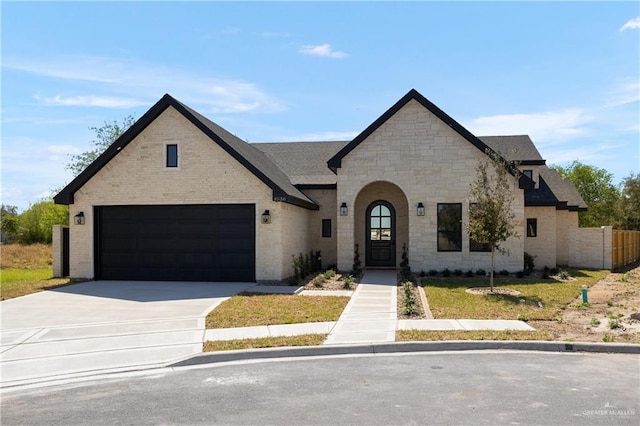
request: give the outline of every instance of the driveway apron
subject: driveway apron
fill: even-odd
[[[134,282],[127,281],[96,281],[77,284],[0,302],[1,331],[0,386],[4,387],[76,376],[161,366],[201,352],[204,333],[204,323],[206,314],[226,299],[256,284],[249,283]]]
[[[324,344],[345,344],[383,342],[391,342],[395,340],[395,333],[397,321],[397,274],[395,270],[366,270],[351,299]]]

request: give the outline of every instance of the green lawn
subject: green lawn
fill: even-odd
[[[70,279],[66,278],[52,278],[52,267],[41,269],[4,269],[0,270],[0,292],[1,300],[5,300],[30,294],[66,285],[70,283]]]
[[[206,341],[203,348],[204,352],[260,348],[280,347],[293,346],[314,346],[321,345],[327,338],[327,334],[306,334],[306,335],[260,338],[223,341]]]
[[[336,321],[349,301],[349,297],[327,296],[275,295],[255,294],[242,294],[228,299],[211,312],[206,319],[206,328],[224,328],[269,325],[313,322]]]
[[[553,334],[546,331],[530,331],[508,330],[501,331],[491,330],[478,330],[474,331],[460,330],[435,331],[431,330],[398,330],[396,333],[396,341],[434,341],[457,340],[554,340]]]
[[[538,279],[521,279],[512,277],[496,279],[496,287],[509,288],[520,292],[521,296],[493,295],[475,295],[464,292],[467,288],[489,286],[489,278],[424,278],[422,282],[434,318],[475,319],[514,319],[537,320],[552,320],[574,299],[580,295],[582,285],[590,286],[606,276],[610,272],[605,270],[578,270],[568,269],[569,273],[577,279],[568,281],[561,281]],[[538,306],[538,302],[542,303],[542,308]]]

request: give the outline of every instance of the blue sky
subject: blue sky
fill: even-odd
[[[165,2],[57,3],[2,2],[2,203],[24,208],[72,180],[65,168],[69,155],[87,150],[94,134],[89,128],[130,115],[138,118],[166,92],[249,142],[352,139],[413,87],[478,136],[529,133],[548,164],[565,164],[576,159],[613,172],[616,182],[640,169],[640,7],[638,2],[531,2],[448,2],[337,2],[323,3],[293,2],[271,3]]]

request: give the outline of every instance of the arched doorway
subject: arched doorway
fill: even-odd
[[[396,264],[396,232],[395,228],[396,216],[394,207],[388,202],[383,200],[378,200],[371,203],[366,210],[366,215],[365,219],[366,227],[366,266],[385,266],[394,267]]]

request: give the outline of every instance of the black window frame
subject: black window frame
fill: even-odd
[[[533,180],[533,170],[531,169],[526,169],[522,171],[523,175],[528,177],[529,179]]]
[[[177,168],[179,163],[178,146],[177,144],[166,144],[166,168]]]
[[[533,238],[537,237],[537,218],[527,218],[526,223],[526,234],[528,238]]]
[[[322,237],[325,238],[331,238],[332,236],[332,220],[330,219],[322,219]]]
[[[477,242],[471,238],[469,238],[469,251],[472,252],[492,252],[490,244],[486,243],[481,243]],[[470,203],[469,207],[470,211],[478,204],[476,203]]]
[[[437,203],[437,252],[462,252],[462,203]],[[445,226],[443,218],[441,218],[441,209],[447,208],[447,206],[453,206],[457,207],[458,220],[451,220],[451,224],[456,224],[452,229],[443,229]],[[453,242],[454,248],[441,248],[441,236],[450,242]],[[456,241],[451,238],[456,236]],[[454,246],[457,243],[457,247]]]

